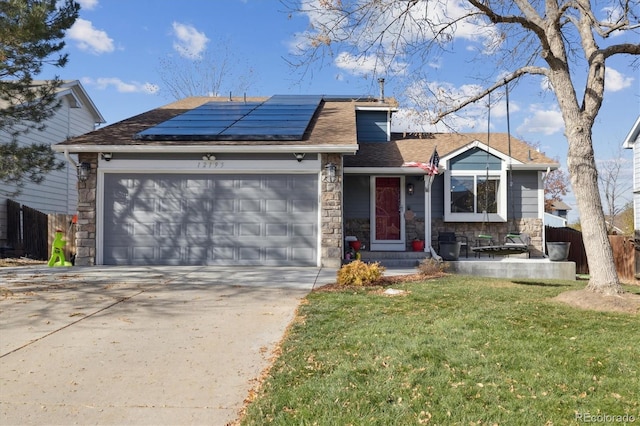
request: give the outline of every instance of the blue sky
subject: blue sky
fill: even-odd
[[[69,55],[69,63],[64,69],[48,70],[39,78],[49,78],[57,73],[62,79],[79,79],[109,124],[174,101],[163,85],[160,72],[164,60],[187,61],[208,55],[213,58],[226,56],[229,69],[220,87],[223,96],[234,90],[234,95],[265,96],[276,94],[378,94],[378,84],[368,61],[357,61],[345,52],[336,51],[335,57],[326,57],[322,66],[313,63],[304,73],[288,63],[300,36],[318,16],[304,15],[289,16],[281,2],[274,0],[81,0],[80,18],[67,33],[65,50]],[[614,58],[608,64],[605,100],[593,131],[596,159],[603,160],[619,157],[619,147],[640,112],[640,74],[632,67],[630,58]],[[511,131],[515,136],[536,145],[549,156],[566,163],[567,142],[563,135],[563,125],[554,96],[544,88],[540,79],[531,78],[517,85],[510,91]],[[424,65],[429,81],[413,82],[411,89],[427,84],[456,93],[468,93],[476,76],[483,74],[483,67],[495,67],[490,61],[467,61],[473,54],[477,59],[477,40],[463,34],[454,43],[456,55],[442,55],[426,61]],[[471,107],[456,120],[458,131],[486,132],[486,107]],[[411,93],[404,78],[388,74],[385,95],[403,100]],[[503,102],[492,109],[492,131],[507,131]],[[631,176],[631,150],[621,151],[626,179]],[[568,195],[564,200],[575,207],[573,196]],[[397,126],[407,126],[402,121],[398,115]],[[631,198],[631,187],[625,197]],[[570,218],[578,218],[574,211]]]

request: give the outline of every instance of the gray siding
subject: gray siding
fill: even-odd
[[[345,219],[356,219],[369,218],[370,214],[370,179],[369,175],[347,175],[344,181],[344,211]]]
[[[438,175],[434,180],[431,189],[431,215],[432,219],[444,219],[444,175]]]
[[[487,164],[489,165],[489,170],[501,170],[502,160],[478,148],[474,148],[461,154],[450,160],[450,166],[451,170],[486,170]]]
[[[63,154],[56,154],[57,160],[63,162],[65,166],[62,170],[50,172],[46,176],[44,181],[38,184],[27,182],[19,196],[9,196],[16,188],[14,184],[4,184],[0,190],[0,245],[4,245],[6,238],[6,200],[11,199],[22,204],[46,213],[58,213],[71,214],[75,213],[77,204],[76,171],[67,161]],[[22,146],[26,146],[37,143],[53,144],[65,141],[67,138],[81,135],[94,130],[94,118],[86,106],[75,108],[70,105],[67,97],[63,97],[61,106],[52,118],[45,122],[45,131],[32,131],[19,137],[18,144]],[[0,132],[0,140],[10,137],[5,133]]]
[[[425,204],[424,199],[425,201],[424,181],[422,177],[410,176],[406,177],[405,185],[412,184],[414,185],[414,195],[411,196],[407,193],[405,197],[405,208],[408,210],[412,210],[416,217],[420,218],[424,218]]]
[[[359,142],[386,142],[388,139],[387,131],[388,121],[388,113],[385,111],[357,111],[356,114],[357,136]]]
[[[534,171],[521,171],[513,173],[513,203],[509,202],[507,206],[508,215],[506,216],[510,219],[514,217],[519,218],[537,218],[541,216],[538,210],[538,172]],[[511,195],[509,187],[507,187],[507,197],[509,198]],[[512,213],[512,204],[515,211]]]

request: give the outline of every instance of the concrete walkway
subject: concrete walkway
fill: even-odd
[[[0,268],[0,425],[51,424],[224,425],[236,419],[245,399],[263,370],[268,366],[274,350],[294,316],[300,301],[312,288],[335,281],[335,270],[311,268],[125,267],[23,268]]]

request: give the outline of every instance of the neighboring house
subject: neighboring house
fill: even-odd
[[[54,213],[75,214],[77,207],[76,168],[70,165],[62,154],[56,154],[57,158],[65,163],[65,169],[50,172],[41,183],[26,182],[19,195],[12,195],[17,188],[12,184],[3,184],[0,190],[0,247],[4,247],[7,242],[7,198],[45,213]],[[54,144],[93,131],[97,125],[106,122],[82,86],[79,81],[65,81],[58,90],[56,95],[61,102],[61,106],[56,110],[54,116],[44,122],[46,128],[42,131],[32,130],[25,134],[21,134],[18,138],[19,145],[24,146],[43,143]],[[7,132],[0,131],[0,139],[4,142],[11,139]],[[34,84],[40,83],[35,80]]]
[[[553,201],[550,207],[550,213],[544,213],[544,222],[545,226],[556,227],[567,227],[567,221],[568,211],[571,210],[571,207],[562,201]]]
[[[567,219],[569,209],[571,211],[571,207],[562,201],[553,201],[550,207],[551,213],[551,214],[562,218]]]
[[[629,149],[633,149],[633,198],[634,220],[634,227],[636,239],[640,239],[640,116],[639,116],[623,142],[623,148]]]
[[[344,236],[357,236],[369,250],[408,251],[414,238],[430,240],[441,230],[453,231],[473,238],[479,233],[491,233],[498,242],[509,232],[527,232],[532,238],[532,252],[543,253],[543,174],[559,165],[520,140],[499,134],[449,134],[423,134],[407,135],[391,133],[391,117],[398,107],[392,102],[367,98],[357,99],[341,96],[276,96],[269,98],[226,99],[201,97],[184,99],[54,146],[58,152],[79,153],[79,159],[91,172],[87,180],[78,183],[79,197],[76,265],[108,264],[253,265],[339,266],[344,255]],[[440,174],[432,181],[421,168],[402,166],[406,162],[428,162],[436,146],[440,157]],[[482,201],[486,192],[489,202]]]

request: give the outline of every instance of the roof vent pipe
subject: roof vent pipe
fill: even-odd
[[[384,92],[384,85],[385,79],[383,78],[379,78],[378,80],[380,92],[379,99],[379,103],[384,103],[385,99]]]

